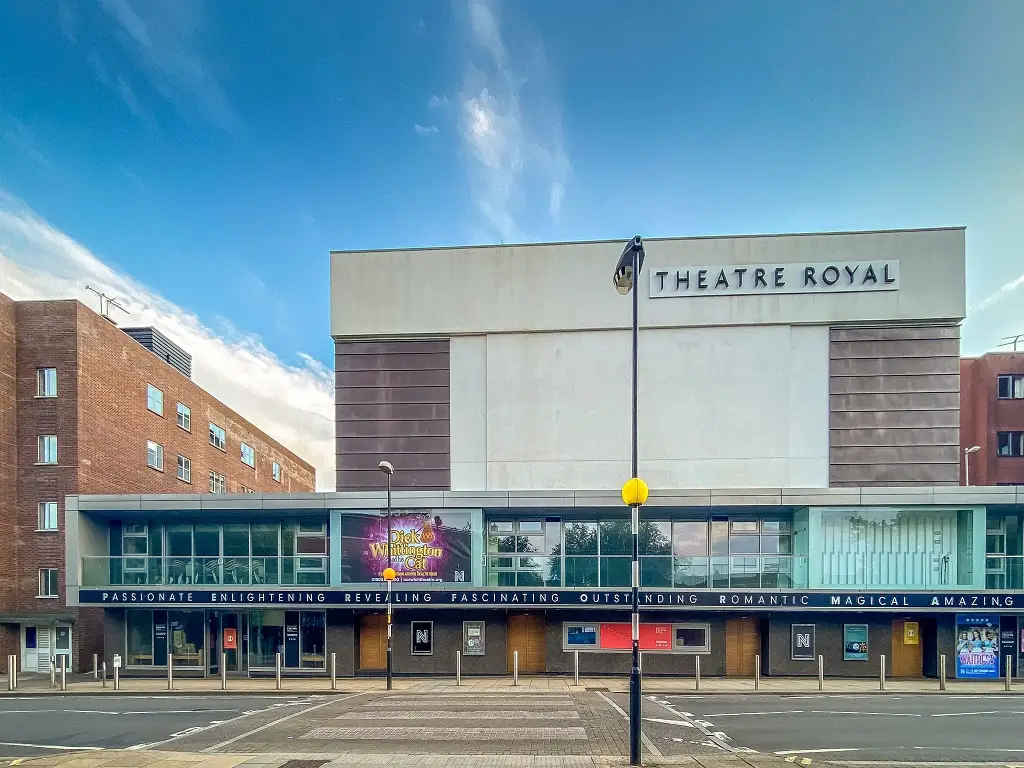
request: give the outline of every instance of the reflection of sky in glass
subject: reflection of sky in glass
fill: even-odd
[[[706,521],[676,521],[672,528],[674,554],[678,556],[706,556],[708,552],[708,525]]]

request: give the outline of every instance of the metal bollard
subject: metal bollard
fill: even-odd
[[[62,691],[66,691],[67,688],[66,683],[66,671],[68,656],[61,653],[60,657],[61,661],[60,670],[60,687]]]
[[[755,691],[759,690],[760,681],[761,673],[761,657],[759,654],[755,656],[754,689]]]
[[[282,656],[279,651],[275,656],[275,681],[276,689],[280,690],[282,686],[281,672]]]
[[[98,654],[93,653],[93,674],[94,680],[97,680],[99,672],[98,667]]]
[[[824,686],[824,676],[823,655],[818,655],[818,690],[823,692]]]
[[[106,662],[104,661],[101,668],[101,687],[105,688],[107,684],[107,669]]]
[[[701,657],[698,655],[694,657],[695,661],[695,690],[700,691],[701,675],[700,667]]]
[[[456,687],[461,686],[461,651],[457,650],[456,653]]]
[[[12,655],[8,655],[7,659],[8,675],[8,690],[12,691],[16,689],[16,672],[14,662],[15,657]]]
[[[1012,687],[1012,656],[1008,655],[1006,656],[1005,671],[1005,691],[1011,691]]]
[[[50,684],[51,688],[56,687],[56,658],[51,655],[49,661],[50,680]]]
[[[168,690],[173,690],[173,656],[168,654],[167,663],[167,684]]]
[[[580,673],[579,664],[579,651],[574,649],[574,680],[573,685],[577,687],[580,685],[579,677]]]
[[[947,676],[946,665],[946,655],[940,655],[939,660],[939,691],[946,691]]]
[[[330,668],[331,686],[331,690],[336,690],[337,686],[336,661],[336,652],[332,652],[330,659]]]
[[[519,668],[519,655],[518,650],[515,649],[513,659],[513,686],[518,686]]]
[[[120,668],[119,666],[115,666],[113,671],[114,675],[113,683],[115,691],[119,691],[120,686],[119,685],[119,672]]]
[[[221,655],[220,667],[221,687],[222,691],[227,689],[227,666],[226,662],[227,656],[226,652],[222,652]]]
[[[880,664],[879,691],[885,691],[886,665],[886,657],[883,653],[880,658]]]

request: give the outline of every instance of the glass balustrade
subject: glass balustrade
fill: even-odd
[[[206,557],[86,556],[82,558],[82,586],[86,588],[110,586],[221,586],[225,587],[277,585],[298,586],[322,586],[327,584],[328,557],[303,555],[276,557]]]
[[[988,554],[986,558],[986,588],[994,590],[1019,590],[1024,589],[1024,555],[996,555]]]

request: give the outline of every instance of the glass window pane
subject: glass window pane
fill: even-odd
[[[709,543],[708,538],[708,523],[705,519],[701,521],[677,521],[672,524],[673,552],[676,556],[707,556]]]
[[[601,556],[600,586],[630,587],[632,580],[632,557],[609,557]]]
[[[758,521],[754,520],[731,520],[731,533],[754,533],[758,532]]]
[[[598,626],[593,624],[585,625],[570,624],[565,627],[565,641],[567,646],[572,647],[579,647],[586,648],[591,647],[596,648],[598,644]]]
[[[125,662],[127,666],[144,665],[150,665],[154,664],[153,653],[153,612],[146,610],[128,610],[126,618],[127,635],[126,642],[126,657]]]
[[[640,574],[641,586],[647,587],[672,588],[672,557],[641,557],[640,562]]]
[[[143,536],[127,536],[123,538],[123,555],[144,555],[148,554],[147,547],[147,538]]]
[[[517,536],[516,541],[517,551],[520,553],[543,553],[545,549],[543,536]]]
[[[596,522],[574,522],[567,522],[564,527],[565,551],[566,555],[597,555],[598,531]]]
[[[212,524],[196,524],[194,534],[194,546],[196,555],[210,557],[220,555],[220,529],[218,525]]]
[[[672,551],[672,540],[671,523],[664,521],[642,521],[640,527],[640,555],[670,555]]]
[[[513,523],[510,521],[493,521],[488,524],[488,531],[490,534],[511,533],[513,532]]]
[[[785,533],[791,531],[791,525],[789,521],[785,520],[763,520],[761,523],[761,533]]]
[[[300,620],[301,668],[324,669],[326,664],[325,641],[326,636],[325,629],[325,614],[321,612],[310,612],[302,611]]]
[[[557,557],[552,557],[548,559],[548,565],[545,574],[545,586],[552,587],[556,587],[561,586],[561,558]]]
[[[602,555],[617,555],[632,554],[632,524],[630,520],[615,520],[611,521],[600,521],[600,551]]]
[[[488,552],[493,553],[514,553],[516,550],[516,540],[515,536],[510,535],[508,536],[491,536],[488,540]]]
[[[167,555],[173,557],[187,557],[192,555],[192,525],[173,524],[167,526],[166,530],[167,542]]]
[[[703,589],[708,587],[708,574],[709,560],[705,557],[675,557],[674,562],[674,584],[675,588]]]
[[[326,555],[327,550],[326,548],[327,544],[326,537],[322,536],[299,536],[296,540],[296,548],[297,554],[313,554]]]
[[[760,545],[758,536],[754,535],[730,535],[729,546],[730,553],[737,554],[758,553]]]
[[[789,554],[791,551],[791,544],[792,538],[788,535],[761,535],[761,552],[771,554]]]
[[[565,587],[598,587],[598,565],[596,557],[565,557]],[[594,532],[596,537],[596,528]]]
[[[204,666],[204,613],[200,611],[168,611],[170,650],[175,666]]]
[[[518,571],[516,575],[517,585],[521,587],[526,586],[535,587],[544,586],[544,581],[541,572],[537,571]]]
[[[494,569],[514,569],[514,559],[511,557],[493,557],[489,559],[489,568]]]
[[[709,646],[708,639],[708,629],[704,627],[682,627],[676,626],[675,631],[674,644],[677,649],[705,649]]]
[[[281,610],[267,610],[249,612],[249,641],[250,667],[274,667],[276,662],[276,653],[283,652],[285,612]]]
[[[512,587],[516,586],[515,579],[516,575],[514,571],[489,571],[487,575],[487,580],[488,586],[499,587]]]
[[[518,526],[519,533],[526,533],[530,534],[537,533],[543,533],[544,529],[544,521],[519,521]]]
[[[279,529],[279,525],[275,523],[270,524],[262,523],[252,524],[252,552],[253,556],[265,557],[275,557],[279,555],[279,543],[278,539]]]
[[[711,555],[727,555],[729,551],[728,534],[729,527],[727,521],[721,520],[713,520],[711,526]]]

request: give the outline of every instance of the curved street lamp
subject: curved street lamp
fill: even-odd
[[[970,485],[969,472],[969,456],[981,450],[981,446],[976,445],[965,449],[964,450],[964,469],[965,487]]]

